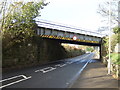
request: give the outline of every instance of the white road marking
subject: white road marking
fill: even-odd
[[[74,62],[67,62],[68,64],[72,64]]]
[[[74,78],[71,79],[68,83],[72,84],[68,86],[71,87],[73,84],[78,78],[80,74],[85,68],[91,60],[90,59],[87,63],[86,61],[86,65],[85,63],[84,65],[81,69],[74,77]]]
[[[82,67],[81,72],[82,72],[87,65],[91,60],[90,60]]]
[[[9,80],[20,77],[22,77],[26,78],[26,76],[24,75],[17,75],[19,76],[15,76],[7,79],[1,80],[0,81],[1,82]]]
[[[45,73],[55,70],[57,68],[51,68],[50,70],[44,71],[42,72]]]
[[[35,71],[35,72],[39,72],[44,70],[47,69],[51,68],[52,67],[48,67],[46,68],[40,69]]]
[[[68,64],[58,64],[54,66],[61,67],[66,66]],[[67,61],[67,63],[68,63],[68,62]]]
[[[49,67],[45,68],[38,70],[34,71],[36,72],[40,72],[40,71],[44,73],[46,73],[54,70],[57,69],[52,67]],[[46,70],[47,69],[49,70]]]
[[[42,69],[39,71],[43,71],[41,72],[46,73],[56,69],[57,68],[49,67],[47,68]],[[49,70],[46,70],[47,69]]]
[[[64,64],[60,65],[62,64],[58,64],[54,67],[50,67],[44,68],[43,69],[35,70],[36,73],[41,71],[41,72],[45,73],[55,70],[56,68],[55,67],[62,67],[66,66],[68,64]],[[47,71],[47,69],[48,69],[48,70]]]
[[[62,64],[62,65],[59,66],[61,67],[66,66],[66,64]]]
[[[83,56],[80,58],[73,61],[74,64],[76,62],[82,60],[88,57],[90,55],[86,55],[86,56],[83,57]]]
[[[0,87],[1,88],[2,88],[15,84],[28,79],[32,78],[32,76],[27,77],[24,75],[20,75],[16,76],[6,79],[0,81],[1,83],[8,80],[14,79],[19,77],[23,77],[25,79],[18,80],[14,82],[1,86]]]
[[[37,70],[34,72],[39,72],[41,70]]]
[[[61,66],[59,65],[61,64],[58,64],[54,66],[58,67]]]
[[[44,73],[46,73],[54,70],[57,69],[52,67],[48,67],[46,68],[41,69],[34,71],[36,72],[40,72],[40,71]],[[71,62],[66,62],[69,64],[76,63],[74,62],[80,61],[81,58],[83,60],[84,59],[90,55],[86,55],[86,56],[83,57],[82,55],[82,57]],[[55,65],[55,67],[63,67],[67,65],[68,64],[59,64]],[[82,62],[83,62],[84,61],[82,61]],[[47,69],[49,70],[46,70]]]

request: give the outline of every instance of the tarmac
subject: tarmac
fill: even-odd
[[[106,87],[106,89],[111,90],[120,90],[119,84],[120,84],[118,81],[119,80],[114,79],[112,75],[108,75],[107,72],[107,68],[103,63],[99,62],[92,62],[91,64],[90,62],[82,72],[75,82],[69,87],[72,88],[93,88],[95,89],[104,88],[103,90],[105,90]]]

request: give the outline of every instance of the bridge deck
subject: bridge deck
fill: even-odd
[[[51,23],[52,22],[40,21],[36,21],[38,25],[37,34],[41,36],[41,37],[50,38],[60,39],[67,40],[74,40],[80,42],[96,43],[101,43],[102,38],[104,35],[99,33],[88,31],[83,30],[78,28],[67,26],[59,24]]]

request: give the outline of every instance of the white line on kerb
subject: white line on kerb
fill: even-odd
[[[86,61],[86,65],[85,63],[84,65],[81,69],[74,77],[74,78],[71,79],[70,82],[67,83],[71,83],[71,85],[69,85],[70,88],[77,79],[80,74],[85,68],[91,60],[90,59],[87,63]]]
[[[19,80],[5,85],[1,86],[0,87],[1,88],[2,88],[15,84],[28,79],[32,78],[32,76],[27,77],[24,75],[20,75],[16,76],[6,79],[0,81],[1,82],[2,82],[13,79],[20,77],[23,77],[24,79]]]

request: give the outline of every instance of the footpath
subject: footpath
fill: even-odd
[[[108,88],[108,90],[112,90],[110,89],[115,90],[113,89],[117,88],[117,90],[120,90],[119,86],[120,82],[119,84],[118,80],[115,79],[111,76],[113,75],[107,75],[107,67],[100,62],[96,62],[92,63],[89,63],[86,67],[82,72],[78,78],[74,83],[74,84],[71,85],[70,88]]]

